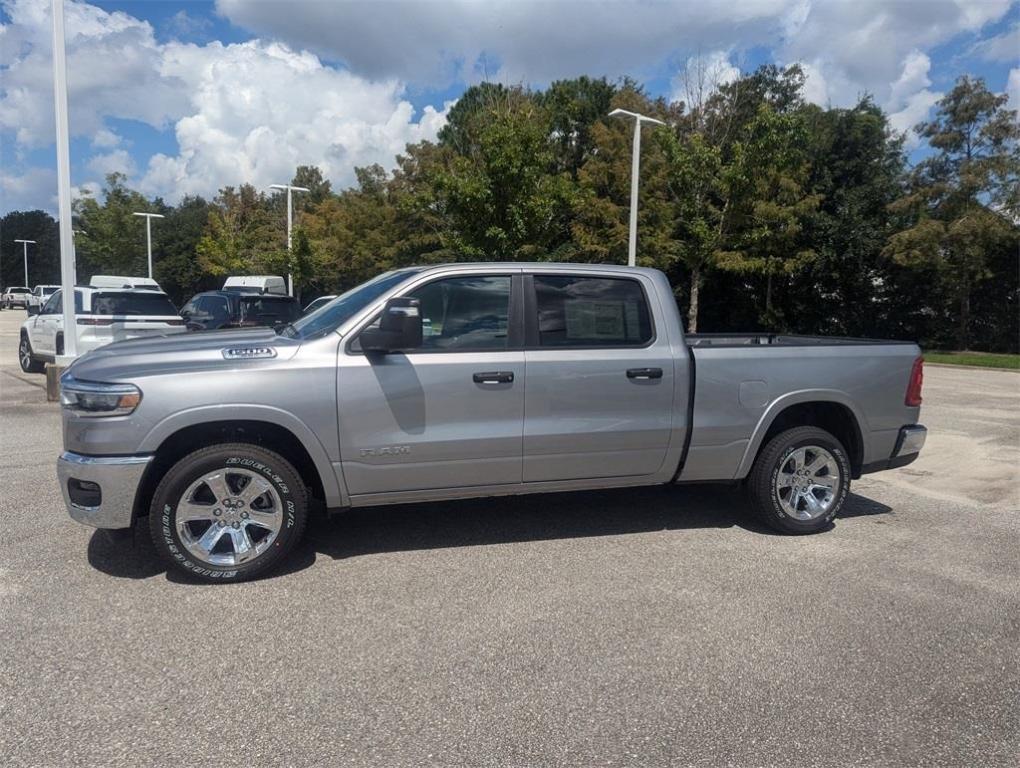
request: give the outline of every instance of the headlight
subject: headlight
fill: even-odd
[[[141,401],[142,395],[141,391],[133,385],[81,381],[65,374],[61,379],[61,405],[80,416],[87,417],[121,416],[131,414]]]

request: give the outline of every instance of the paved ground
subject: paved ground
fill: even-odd
[[[289,572],[254,584],[202,586],[163,572],[144,540],[117,543],[66,518],[52,468],[60,443],[57,408],[43,402],[42,377],[21,375],[14,357],[18,312],[0,312],[0,762],[5,766],[267,765],[382,766],[912,765],[1017,766],[1020,752],[1020,374],[929,367],[923,420],[934,430],[923,458],[907,469],[863,479],[831,532],[808,538],[774,536],[745,520],[739,494],[723,488],[656,489],[374,509],[316,526]]]

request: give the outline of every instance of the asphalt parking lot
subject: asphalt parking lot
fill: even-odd
[[[774,536],[743,516],[741,494],[725,487],[660,488],[370,509],[316,524],[287,571],[251,584],[206,586],[164,571],[143,535],[119,541],[70,521],[63,509],[53,467],[60,445],[58,409],[45,401],[42,376],[21,374],[15,356],[22,311],[3,311],[0,318],[0,757],[3,766],[270,765],[659,766],[791,766],[900,765],[1017,766],[1020,735],[1020,374],[928,367],[922,420],[932,430],[923,457],[910,467],[861,479],[833,530],[813,537]]]

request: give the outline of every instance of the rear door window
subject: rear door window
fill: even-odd
[[[92,313],[96,315],[135,316],[177,316],[177,309],[165,294],[119,292],[121,293],[98,293],[92,296]]]
[[[534,282],[537,306],[537,320],[538,342],[540,347],[612,347],[645,346],[653,337],[652,325],[646,297],[639,283],[632,279],[595,276],[534,275]]]

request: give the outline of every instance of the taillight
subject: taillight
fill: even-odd
[[[113,319],[84,317],[79,317],[76,321],[77,325],[90,326],[108,326],[113,324]]]
[[[915,407],[922,405],[923,361],[923,357],[917,357],[914,362],[911,371],[905,398],[905,405]]]
[[[167,325],[176,326],[181,326],[185,325],[185,321],[182,319],[176,320],[173,319],[165,321]]]

